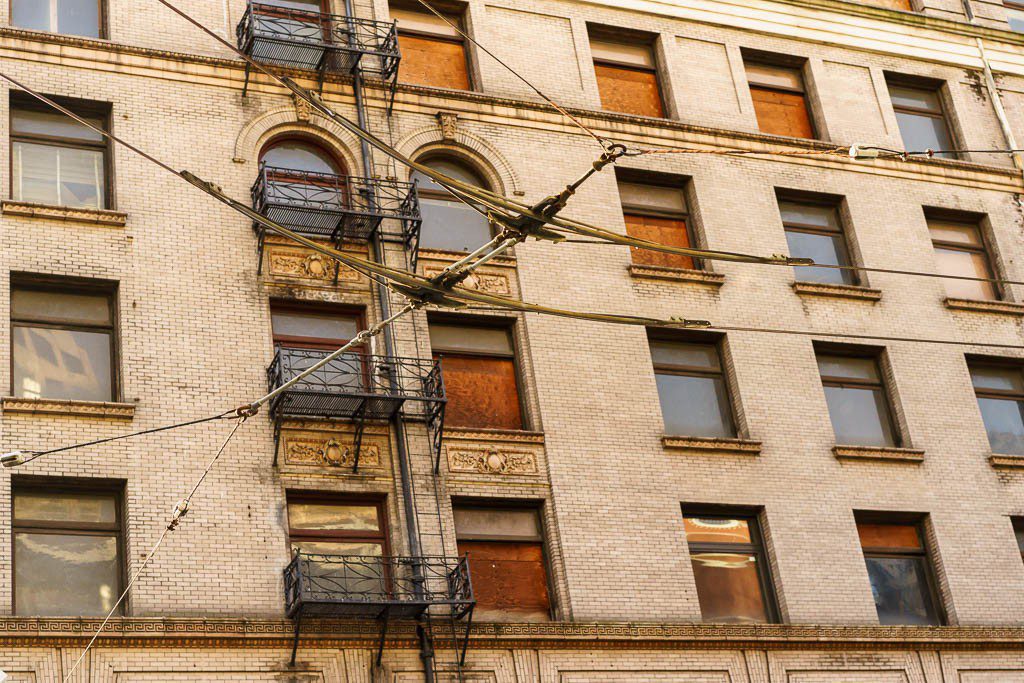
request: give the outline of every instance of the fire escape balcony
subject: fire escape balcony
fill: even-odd
[[[261,164],[258,176],[251,189],[253,208],[256,212],[307,237],[328,240],[340,249],[343,242],[368,240],[378,233],[382,240],[402,244],[409,254],[411,265],[415,267],[421,220],[419,202],[414,184],[391,179],[371,178],[283,169]],[[267,229],[255,222],[254,227],[258,235],[259,263],[261,271]],[[397,221],[398,230],[381,228],[385,219]]]
[[[430,556],[400,557],[329,555],[297,552],[284,572],[285,607],[287,616],[295,620],[295,648],[303,618],[375,619],[380,623],[379,663],[385,640],[389,619],[418,619],[434,606],[440,610],[437,615],[456,621],[466,618],[465,640],[463,644],[463,656],[468,639],[475,600],[473,596],[468,559]]]
[[[314,418],[351,420],[355,423],[353,471],[357,471],[364,427],[367,420],[389,420],[402,411],[408,401],[415,405],[404,409],[404,416],[425,421],[436,466],[439,458],[446,400],[440,365],[437,361],[372,355],[361,352],[350,352],[339,356],[278,394],[268,405],[275,427],[275,465],[282,422],[287,419],[305,419]],[[328,356],[330,351],[282,346],[277,348],[274,359],[267,371],[269,390],[275,391]]]
[[[321,87],[325,73],[353,74],[357,70],[393,84],[400,58],[396,28],[394,23],[289,8],[249,1],[247,9],[236,29],[239,49],[255,60],[267,64],[317,71]],[[251,73],[246,68],[246,88]]]

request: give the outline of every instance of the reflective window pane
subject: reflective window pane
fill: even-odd
[[[945,118],[898,111],[896,117],[905,149],[909,151],[923,151],[927,149],[938,150],[951,150],[953,145]],[[955,158],[955,154],[945,153],[936,155],[947,158]]]
[[[397,21],[399,30],[415,31],[453,38],[460,38],[459,33],[452,25],[459,26],[461,22],[457,15],[447,15],[444,19],[430,12],[395,7],[391,7],[389,11],[392,19]]]
[[[272,325],[274,337],[303,337],[338,340],[340,342],[352,339],[359,331],[359,322],[357,317],[340,313],[276,310],[272,310]]]
[[[14,523],[49,522],[60,522],[115,525],[117,521],[117,498],[112,495],[98,495],[67,493],[19,492],[14,495]]]
[[[660,340],[650,340],[650,347],[652,359],[655,366],[668,366],[697,368],[717,371],[721,370],[717,346],[713,344],[685,343]]]
[[[17,326],[12,330],[13,380],[13,391],[16,396],[30,398],[56,398],[74,400],[113,401],[111,357],[111,335],[106,332],[93,332]]]
[[[56,2],[57,8],[57,31],[63,34],[75,35],[98,38],[100,34],[100,21],[99,8],[100,0],[50,0]]]
[[[846,388],[826,386],[824,389],[837,444],[846,445],[871,446],[883,447],[896,445],[884,394],[880,389],[860,388]]]
[[[655,60],[651,46],[637,43],[624,43],[591,39],[590,43],[593,59],[613,62],[651,69],[655,68]]]
[[[421,248],[466,252],[473,251],[492,239],[491,229],[485,217],[470,207],[457,200],[447,200],[431,198],[421,198],[421,212],[423,220],[420,243]]]
[[[1006,7],[1006,16],[1010,31],[1024,32],[1024,9],[1013,7]]]
[[[44,31],[52,31],[51,22],[50,0],[12,0],[12,24],[17,27],[26,29]]]
[[[357,531],[380,531],[377,505],[356,505],[304,502],[288,502],[289,525],[292,530],[334,530]]]
[[[786,201],[779,201],[779,207],[783,223],[795,223],[808,226],[815,226],[840,231],[838,214],[835,207],[827,205]]]
[[[620,200],[624,207],[628,207],[636,209],[648,209],[667,213],[684,214],[687,210],[684,190],[680,187],[619,181],[618,186]]]
[[[656,380],[666,433],[672,435],[704,437],[734,437],[736,433],[724,380],[720,377],[701,377],[665,374],[656,374]]]
[[[462,163],[446,159],[431,159],[422,163],[430,168],[446,176],[463,182],[485,188],[486,184],[480,175]],[[410,180],[417,183],[418,189],[423,190],[447,193],[446,189],[424,174],[415,170],[411,175]]]
[[[803,84],[801,70],[795,67],[787,67],[747,62],[745,66],[747,77],[750,84],[766,87],[782,88],[803,91]]]
[[[429,327],[429,332],[432,350],[436,353],[447,351],[465,351],[506,355],[513,355],[513,350],[511,334],[507,328],[458,325],[431,323]]]
[[[951,249],[935,245],[935,253],[937,272],[944,275],[952,275],[979,278],[992,278],[992,273],[985,252]],[[990,300],[998,298],[994,282],[971,280],[945,279],[943,283],[947,295],[951,297],[978,300]]]
[[[1024,393],[1024,374],[1019,368],[1011,367],[985,366],[971,366],[970,370],[973,386],[977,389],[985,389],[1020,393]]]
[[[888,87],[892,103],[896,107],[903,107],[919,109],[938,114],[942,112],[941,102],[938,90],[934,89],[920,88],[890,84]]]
[[[261,4],[288,9],[292,9],[320,13],[322,6],[320,0],[261,0]]]
[[[757,563],[757,558],[751,554],[714,552],[691,553],[691,558],[703,622],[743,623],[760,623],[768,621]]]
[[[106,615],[114,605],[119,593],[119,563],[117,537],[113,535],[46,534],[16,532],[14,538],[15,612],[20,615],[45,616],[95,616]]]
[[[1009,399],[1000,399],[978,396],[978,402],[992,451],[1001,454],[1024,455],[1024,401]]]
[[[839,356],[824,354],[817,354],[817,361],[821,377],[851,379],[878,382],[879,378],[877,362],[873,358],[864,357]]]
[[[15,134],[36,135],[61,138],[85,142],[102,143],[104,139],[102,135],[61,112],[54,110],[19,109],[15,106],[11,112],[11,132]],[[81,116],[88,122],[101,129],[105,129],[105,122],[102,117],[90,116]]]
[[[929,592],[926,574],[925,557],[867,557],[866,562],[879,620],[882,625],[936,625],[940,623]]]
[[[691,543],[705,542],[716,543],[752,543],[749,521],[742,519],[732,519],[713,517],[684,517],[684,525],[687,541]]]
[[[537,510],[529,508],[454,507],[453,511],[457,538],[484,538],[510,540],[541,540],[541,530]]]
[[[71,148],[15,141],[12,145],[13,159],[13,192],[15,200],[27,202],[79,208],[105,208],[105,164],[103,151]]]
[[[87,294],[75,294],[62,291],[53,291],[29,289],[13,289],[11,296],[11,317],[20,320],[48,321],[87,325],[112,325],[110,300],[107,296]]]
[[[835,234],[819,234],[790,230],[786,230],[785,234],[789,248],[790,255],[801,258],[810,258],[821,264],[845,266],[849,264],[845,243],[841,235]],[[836,284],[855,284],[854,271],[812,267],[798,267],[794,270],[797,281]]]
[[[929,218],[928,223],[929,232],[934,241],[984,248],[984,242],[977,224],[937,220]]]
[[[314,144],[297,140],[290,140],[277,143],[263,152],[262,160],[267,166],[297,171],[331,174],[341,174],[342,170],[332,156],[325,150]]]

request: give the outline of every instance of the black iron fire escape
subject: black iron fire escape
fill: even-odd
[[[269,406],[274,428],[276,466],[282,423],[288,419],[339,419],[354,422],[353,472],[357,471],[366,422],[389,420],[395,432],[410,555],[401,557],[366,557],[296,553],[284,573],[286,614],[296,622],[291,662],[294,666],[303,619],[324,617],[376,619],[381,627],[376,662],[380,666],[390,621],[414,618],[420,638],[425,678],[431,683],[435,675],[431,622],[432,614],[450,621],[456,668],[461,682],[475,604],[467,559],[423,554],[405,425],[407,419],[425,424],[433,475],[437,477],[446,402],[440,366],[436,361],[396,357],[390,329],[384,329],[385,355],[370,355],[360,351],[341,355],[277,396]],[[382,242],[402,243],[411,270],[416,268],[421,216],[415,185],[375,176],[368,146],[362,143],[363,177],[301,172],[262,165],[251,190],[254,210],[308,237],[329,241],[339,248],[347,241],[367,241],[373,258],[383,260]],[[392,114],[400,56],[395,23],[354,18],[351,0],[345,0],[347,15],[331,15],[251,2],[237,28],[238,47],[256,60],[277,66],[315,71],[321,91],[327,73],[351,75],[359,126],[368,126],[363,88],[367,75],[385,89],[387,116]],[[275,389],[324,358],[326,351],[279,347],[267,372],[269,388]],[[390,306],[387,290],[379,286],[381,317],[387,317]],[[442,551],[445,547],[439,500],[435,500]],[[266,233],[257,225],[261,269]],[[463,634],[457,634],[456,622],[465,622]],[[246,90],[251,73],[246,66]]]

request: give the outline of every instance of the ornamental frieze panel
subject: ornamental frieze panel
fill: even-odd
[[[489,271],[482,268],[469,274],[460,284],[468,289],[474,290],[489,294],[508,296],[512,295],[512,287],[509,276],[505,273]],[[423,272],[426,277],[435,277],[443,271],[445,265],[426,265]]]
[[[340,429],[309,427],[302,425],[286,425],[282,429],[281,442],[281,450],[286,465],[347,469],[349,472],[354,464],[355,450],[355,434],[351,425],[344,425]],[[388,435],[386,429],[374,426],[367,426],[362,438],[359,457],[359,469],[382,469],[389,458]]]
[[[445,434],[445,451],[449,472],[456,473],[490,476],[539,476],[542,471],[541,463],[544,456],[543,435],[524,432],[468,432],[452,431]]]
[[[264,270],[270,277],[306,280],[321,286],[333,286],[335,281],[335,262],[330,258],[306,248],[285,244],[268,242],[265,247],[264,262]],[[358,272],[340,263],[337,272],[337,282],[339,286],[360,286],[366,284],[365,278]]]

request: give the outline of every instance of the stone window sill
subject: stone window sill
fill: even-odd
[[[685,451],[690,453],[753,456],[759,455],[763,444],[759,441],[743,439],[679,436],[663,435],[662,444],[664,448],[674,450]]]
[[[517,443],[523,443],[544,444],[544,433],[522,430],[451,428],[445,427],[444,438],[446,442],[454,440]]]
[[[630,274],[633,278],[663,280],[690,283],[719,287],[725,283],[725,275],[703,270],[637,264],[631,264],[628,269]]]
[[[418,254],[418,261],[421,263],[425,261],[439,261],[451,263],[459,260],[467,256],[468,252],[464,252],[425,248],[420,247]],[[486,263],[491,266],[515,267],[516,263],[515,253],[509,252],[503,254],[495,257]]]
[[[989,457],[989,463],[993,468],[1002,469],[1024,469],[1024,455],[998,454],[991,454]]]
[[[882,290],[853,285],[798,282],[792,284],[793,289],[798,295],[817,296],[850,299],[875,302],[880,300],[882,296]]]
[[[866,460],[911,463],[917,464],[923,462],[924,456],[924,451],[919,449],[888,447],[854,446],[837,445],[832,449],[836,459],[847,460]]]
[[[4,414],[15,414],[62,415],[71,416],[130,420],[134,418],[135,407],[134,403],[78,401],[74,400],[36,398],[3,397],[2,402],[2,410]]]
[[[944,301],[946,307],[953,310],[970,311],[975,312],[1001,314],[1015,316],[1024,316],[1024,304],[1003,301],[989,300],[976,300],[947,297]]]
[[[71,222],[85,223],[113,227],[125,227],[127,219],[127,213],[109,210],[64,207],[5,200],[0,203],[0,210],[5,215]]]

